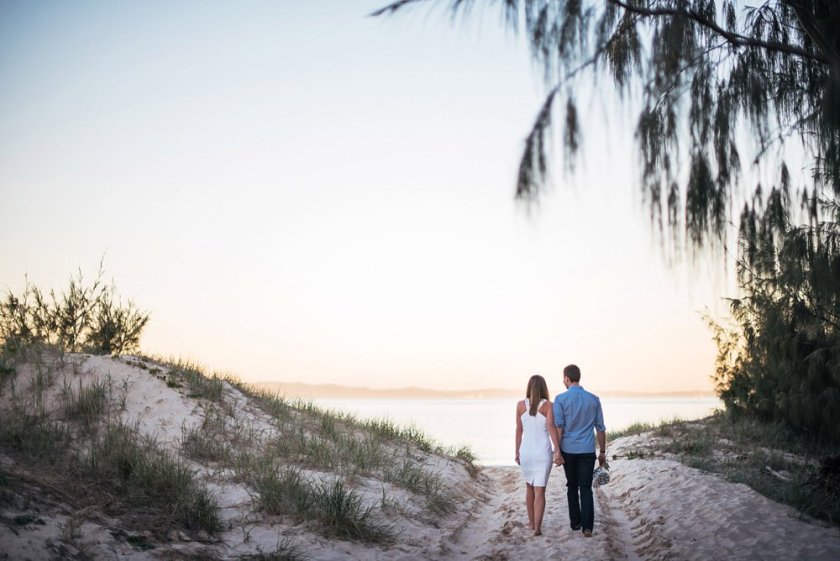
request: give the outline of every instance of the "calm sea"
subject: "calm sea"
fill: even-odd
[[[315,403],[327,408],[351,413],[362,418],[385,418],[402,425],[412,424],[443,445],[469,446],[483,465],[514,465],[515,399],[419,399],[415,400],[361,399],[315,399]],[[652,423],[677,418],[688,420],[705,417],[723,404],[716,398],[684,398],[651,397],[647,398],[601,398],[609,438],[609,431],[623,429],[636,422]]]

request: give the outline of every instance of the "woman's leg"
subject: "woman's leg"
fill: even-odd
[[[542,535],[541,526],[545,509],[545,487],[534,486],[534,535],[537,536]]]
[[[534,513],[534,501],[535,497],[534,488],[531,484],[526,483],[526,507],[528,516],[529,524],[529,529],[534,529]]]

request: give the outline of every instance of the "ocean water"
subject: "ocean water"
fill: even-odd
[[[468,445],[482,465],[514,465],[515,399],[327,399],[314,399],[316,404],[326,408],[351,413],[361,418],[385,418],[402,425],[413,424],[435,440],[445,445],[455,446]],[[602,398],[608,442],[610,430],[620,430],[638,422],[652,423],[677,418],[688,420],[702,418],[723,406],[715,397],[685,398],[657,397],[635,397],[631,398]]]

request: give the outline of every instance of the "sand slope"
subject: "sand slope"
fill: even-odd
[[[799,516],[789,508],[770,501],[749,488],[685,466],[671,459],[618,459],[612,463],[613,482],[596,491],[596,528],[590,540],[569,528],[562,468],[555,468],[549,482],[543,536],[533,537],[527,527],[523,484],[517,467],[485,467],[477,478],[470,478],[462,464],[441,456],[427,455],[424,460],[461,498],[454,513],[432,517],[416,508],[413,495],[370,477],[355,482],[367,501],[374,505],[386,487],[400,507],[379,512],[398,531],[395,544],[379,546],[325,537],[304,523],[297,525],[282,517],[264,515],[255,508],[253,490],[235,480],[224,470],[192,461],[193,468],[219,501],[224,529],[214,540],[194,540],[178,533],[147,551],[127,541],[124,524],[93,505],[80,509],[63,495],[60,484],[51,482],[48,473],[26,473],[15,457],[0,450],[0,469],[16,485],[0,488],[0,560],[96,559],[146,561],[161,559],[235,559],[260,551],[270,552],[283,539],[292,538],[308,559],[330,561],[363,559],[390,561],[451,559],[476,561],[541,559],[636,560],[783,559],[840,560],[840,530]],[[180,454],[182,432],[203,422],[208,405],[182,389],[170,387],[161,377],[129,360],[81,356],[69,359],[65,367],[75,383],[107,378],[124,396],[122,416],[174,454]],[[224,401],[256,435],[270,435],[278,427],[238,389],[226,384]],[[643,435],[610,442],[611,454],[619,455],[651,436]],[[29,523],[19,524],[21,516],[35,517]]]

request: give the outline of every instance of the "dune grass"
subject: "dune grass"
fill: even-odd
[[[447,449],[436,444],[415,427],[401,427],[388,420],[359,420],[348,414],[321,409],[310,402],[288,400],[254,390],[233,379],[206,375],[198,364],[182,361],[166,363],[128,357],[123,361],[143,369],[189,397],[198,399],[205,416],[200,426],[184,427],[180,445],[183,456],[204,464],[232,470],[233,478],[253,488],[258,507],[268,514],[284,516],[298,523],[305,523],[326,536],[383,545],[395,541],[392,528],[382,520],[381,511],[395,505],[402,510],[405,505],[386,496],[385,485],[374,500],[353,486],[359,478],[373,477],[415,495],[417,503],[431,518],[454,511],[458,497],[426,463],[435,454],[444,454],[474,475],[477,468],[469,448]],[[162,451],[155,441],[141,435],[135,427],[120,423],[114,389],[109,379],[83,383],[82,378],[65,377],[57,388],[56,368],[47,362],[37,367],[28,386],[16,383],[14,373],[4,385],[14,397],[15,409],[6,408],[5,415],[15,419],[0,426],[0,443],[14,448],[30,459],[43,458],[53,465],[60,465],[64,477],[75,477],[87,486],[95,479],[99,488],[116,499],[107,511],[130,522],[134,531],[140,528],[163,540],[173,528],[212,535],[221,529],[216,502],[185,461]],[[247,412],[237,409],[252,404],[271,418],[272,428],[258,433]],[[51,418],[44,409],[44,400],[51,387],[61,402]],[[226,383],[244,392],[246,400],[227,394]],[[314,472],[335,474],[324,479],[305,474]],[[282,549],[264,555],[285,556]]]
[[[409,457],[404,457],[398,465],[387,468],[383,471],[384,480],[390,482],[415,494],[424,497],[426,501],[426,508],[431,512],[437,514],[444,514],[454,511],[457,499],[456,495],[447,489],[439,476],[421,468]]]
[[[265,412],[280,421],[287,421],[298,418],[295,413],[302,413],[318,424],[318,432],[326,437],[335,436],[338,427],[356,429],[385,441],[411,444],[426,453],[448,456],[469,464],[474,464],[476,458],[467,446],[456,448],[445,447],[437,443],[416,426],[411,424],[404,426],[387,419],[360,419],[351,413],[327,409],[316,405],[312,400],[294,399],[287,399],[281,395],[261,390],[235,380],[227,380],[243,393],[255,400]]]
[[[201,462],[223,462],[227,460],[231,457],[231,453],[230,449],[227,445],[210,434],[204,426],[190,428],[184,428],[182,432],[181,446],[184,454],[188,457]]]
[[[289,400],[277,394],[272,394],[235,381],[231,381],[239,390],[254,400],[262,410],[277,420],[281,426],[288,427],[290,423],[299,423],[301,414],[310,420],[305,428],[308,433],[316,434],[327,440],[343,435],[352,435],[351,441],[356,441],[360,436],[369,441],[383,442],[400,445],[413,445],[422,452],[444,456],[461,462],[471,475],[478,474],[479,468],[475,463],[476,457],[468,447],[450,448],[436,443],[415,425],[401,426],[388,419],[360,419],[349,413],[321,408],[311,401],[301,400]],[[338,446],[345,449],[344,458],[353,458],[362,459],[352,443],[347,442],[345,447]],[[364,455],[369,456],[371,452],[369,443],[363,449]]]
[[[290,466],[277,467],[269,457],[250,462],[248,466],[253,486],[259,496],[259,508],[268,514],[289,516],[297,523],[315,524],[317,530],[324,535],[376,544],[393,543],[394,535],[392,529],[378,521],[374,515],[374,506],[365,506],[359,491],[347,488],[340,479],[330,482],[315,482],[303,474],[300,469]]]
[[[294,459],[302,465],[336,472],[350,479],[360,476],[374,476],[407,490],[422,498],[426,509],[433,514],[445,514],[453,511],[457,503],[457,495],[448,489],[439,475],[430,471],[423,462],[411,456],[410,445],[425,453],[446,456],[461,463],[473,478],[479,471],[472,453],[467,446],[454,450],[437,445],[415,426],[401,427],[388,420],[360,420],[351,414],[321,409],[310,402],[292,401],[247,387],[243,389],[257,399],[263,409],[277,420],[280,432],[272,443],[272,449],[279,456]],[[299,418],[302,413],[310,418],[309,426]]]
[[[382,497],[372,501],[354,486],[359,478],[372,476],[417,496],[416,503],[430,518],[453,512],[457,505],[457,496],[418,454],[442,454],[463,465],[470,475],[475,476],[478,470],[474,456],[468,448],[446,449],[436,444],[415,427],[401,427],[388,420],[358,420],[353,415],[321,409],[310,401],[290,400],[250,387],[231,377],[209,376],[195,363],[143,358],[143,367],[168,385],[203,400],[204,419],[200,425],[183,429],[180,448],[185,456],[199,462],[230,470],[228,477],[253,489],[257,508],[268,514],[285,516],[298,523],[305,522],[322,535],[381,545],[394,542],[393,530],[382,521],[381,511],[394,507],[405,513],[404,504],[389,497],[383,484]],[[252,414],[237,409],[246,403],[255,407],[271,419],[272,430],[257,431],[247,417]],[[225,392],[225,383],[247,397],[247,402]],[[328,484],[305,473],[331,473]]]
[[[15,368],[31,368],[30,380],[26,382],[15,375],[13,382],[0,387],[0,447],[14,453],[15,462],[32,474],[41,474],[60,488],[67,499],[88,504],[92,488],[111,497],[106,510],[120,516],[129,516],[133,528],[149,530],[162,539],[173,529],[213,534],[219,531],[218,505],[205,486],[197,481],[193,473],[184,463],[161,450],[154,441],[144,437],[134,428],[120,422],[110,411],[118,405],[109,379],[92,381],[85,384],[81,378],[67,380],[63,362],[36,359],[32,364],[24,361],[19,353]],[[48,410],[45,404],[48,399],[55,399],[58,406]],[[63,371],[62,383],[58,385],[58,370]]]
[[[64,418],[69,421],[79,423],[86,432],[94,430],[97,424],[108,408],[111,391],[110,380],[96,380],[84,386],[80,379],[77,388],[65,379],[60,390],[60,395],[64,405],[63,410]]]
[[[616,438],[633,434],[649,433],[653,437],[635,449],[626,451],[624,458],[630,459],[650,457],[665,453],[674,455],[688,466],[719,474],[730,481],[747,485],[768,498],[793,507],[803,514],[840,525],[840,489],[826,483],[820,472],[826,462],[840,453],[838,447],[826,446],[815,439],[810,439],[794,433],[785,425],[720,412],[700,421],[673,420],[659,425],[638,424],[610,437]]]
[[[179,360],[172,364],[170,362],[169,375],[169,383],[174,387],[178,387],[178,384],[184,384],[188,389],[188,397],[207,399],[214,402],[221,402],[223,397],[224,383],[223,379],[217,374],[206,375],[203,369],[199,364],[188,361]]]
[[[116,493],[128,506],[149,509],[158,512],[156,530],[164,536],[172,526],[195,531],[202,530],[210,534],[217,533],[220,529],[217,504],[205,486],[198,483],[189,467],[179,460],[161,451],[153,440],[139,434],[136,429],[117,421],[107,428],[103,436],[95,441],[87,454],[81,460],[86,472],[113,488]]]
[[[168,387],[176,389],[187,388],[187,397],[207,400],[219,403],[223,402],[224,386],[225,377],[215,373],[207,374],[203,366],[194,361],[178,358],[168,358],[140,354],[137,358],[125,358],[126,363],[144,370],[166,382]]]
[[[61,462],[68,443],[73,437],[70,428],[65,424],[40,414],[32,414],[28,408],[13,402],[10,408],[4,410],[0,417],[0,444],[5,448],[21,453],[26,457],[42,465],[54,465]]]

